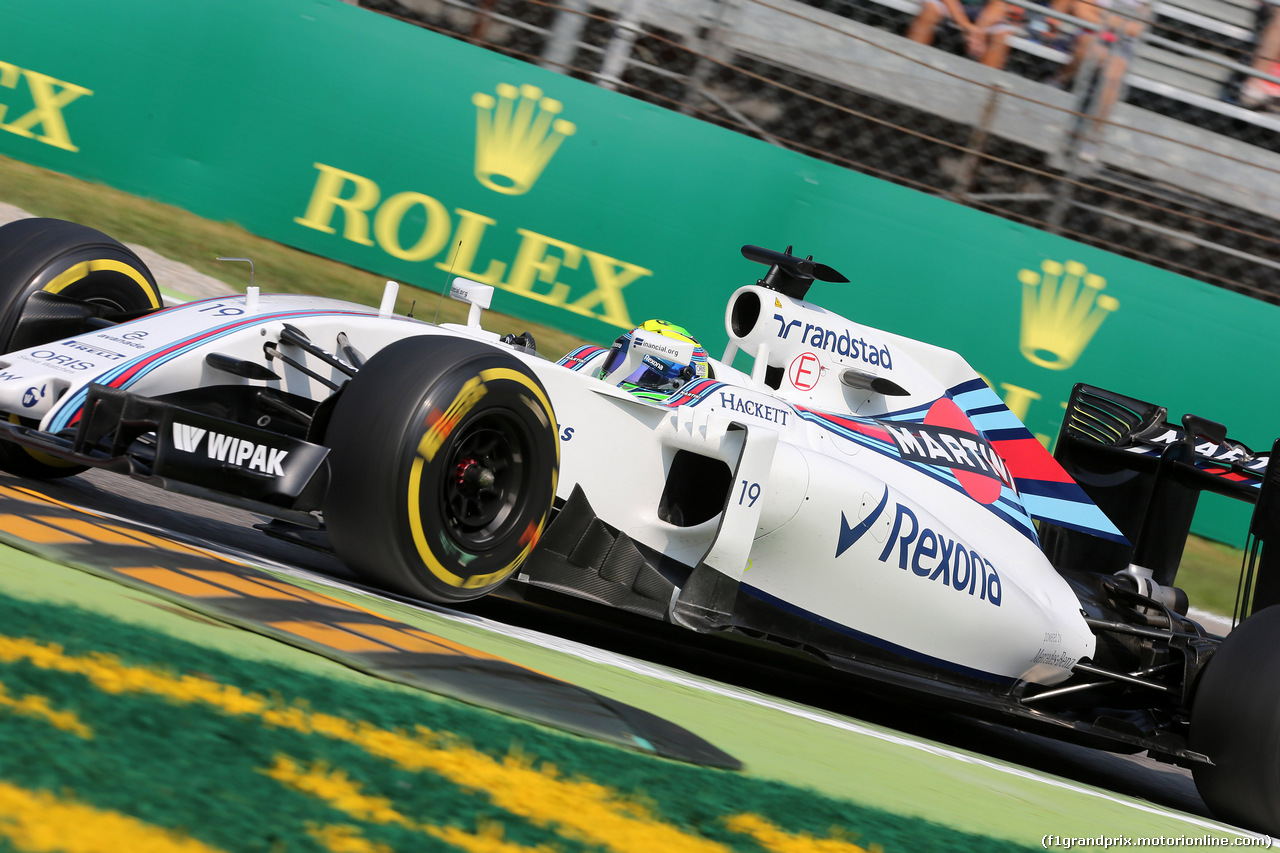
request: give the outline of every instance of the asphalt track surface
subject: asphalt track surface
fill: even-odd
[[[810,673],[783,668],[762,670],[724,653],[720,647],[698,648],[660,631],[622,628],[514,602],[492,601],[468,608],[473,613],[520,630],[540,632],[799,703],[1016,765],[1034,773],[1047,774],[1211,820],[1188,771],[1141,757],[1110,754],[940,712],[847,691],[832,692],[829,682]],[[360,581],[335,556],[270,537],[252,527],[264,519],[246,512],[171,493],[112,474],[91,471],[77,477],[37,485],[47,496],[84,508],[164,529],[178,538],[299,569],[304,573],[348,583]]]

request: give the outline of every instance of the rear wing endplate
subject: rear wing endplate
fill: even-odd
[[[1060,529],[1041,532],[1046,551],[1057,565],[1085,565],[1103,572],[1120,571],[1131,563],[1151,569],[1157,584],[1173,584],[1200,492],[1207,491],[1255,504],[1249,533],[1256,541],[1253,563],[1246,567],[1242,615],[1280,601],[1280,470],[1269,476],[1269,463],[1280,442],[1268,452],[1257,453],[1240,441],[1228,438],[1225,426],[1194,415],[1184,415],[1179,424],[1170,421],[1165,407],[1080,383],[1073,388],[1054,456],[1133,544],[1129,546],[1082,539],[1079,534]],[[1261,545],[1273,539],[1278,541],[1270,556]]]

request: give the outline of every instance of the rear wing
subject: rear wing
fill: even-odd
[[[1055,450],[1055,457],[1133,544],[1129,546],[1104,541],[1062,528],[1046,526],[1040,530],[1045,550],[1056,566],[1086,567],[1107,574],[1122,570],[1132,563],[1152,570],[1154,580],[1161,585],[1173,585],[1200,492],[1209,491],[1256,505],[1248,533],[1257,543],[1250,551],[1255,557],[1245,568],[1244,615],[1280,600],[1280,470],[1268,478],[1270,457],[1278,449],[1260,453],[1229,437],[1225,426],[1191,414],[1172,424],[1165,407],[1079,383],[1073,390]],[[1261,546],[1271,540],[1278,540],[1270,555]]]
[[[1256,503],[1271,453],[1256,453],[1243,443],[1226,437],[1226,426],[1192,415],[1184,415],[1181,425],[1169,422],[1166,408],[1086,385],[1076,385],[1064,420],[1062,437],[1101,444],[1141,459],[1132,463],[1135,470],[1153,470],[1172,447],[1180,447],[1177,457],[1183,476],[1206,490]]]

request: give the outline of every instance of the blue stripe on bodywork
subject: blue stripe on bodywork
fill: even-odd
[[[158,348],[154,351],[142,354],[100,375],[95,383],[123,389],[131,386],[156,369],[191,350],[239,330],[246,326],[256,325],[264,322],[294,319],[310,316],[371,316],[369,312],[313,310],[256,315],[238,318],[220,328],[215,326]],[[80,412],[87,398],[89,384],[75,391],[61,406],[56,416],[50,423],[48,432],[56,433],[66,428],[74,417]],[[121,383],[120,378],[143,363],[147,366]],[[157,352],[165,352],[162,357],[157,358]]]

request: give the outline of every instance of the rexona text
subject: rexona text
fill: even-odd
[[[977,597],[997,607],[1001,606],[1002,590],[1000,578],[991,563],[976,552],[940,533],[921,525],[913,510],[894,501],[895,517],[891,532],[878,557],[880,562],[890,566],[895,559],[899,568],[920,578],[939,583],[956,591]],[[867,517],[855,525],[850,525],[847,516],[842,512],[836,555],[837,559],[862,538],[878,521],[890,503],[887,487],[877,506]]]
[[[975,595],[997,607],[1001,604],[1002,592],[1000,579],[992,564],[976,552],[965,548],[962,544],[920,524],[912,509],[898,503],[892,532],[879,556],[879,561],[889,563],[896,551],[898,568],[909,570],[916,576],[938,582],[957,591]]]

